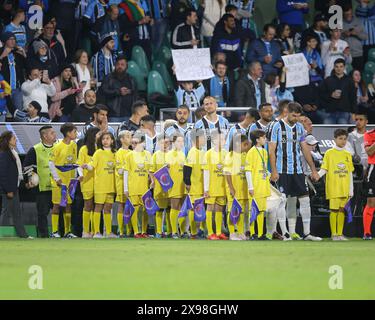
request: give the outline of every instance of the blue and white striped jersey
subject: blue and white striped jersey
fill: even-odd
[[[173,136],[174,133],[178,130],[184,137],[184,151],[186,157],[188,153],[192,146],[190,131],[193,128],[190,126],[185,127],[187,128],[183,128],[176,124],[172,126],[171,126],[165,130],[165,134],[168,136]]]
[[[238,123],[231,127],[227,135],[225,147],[226,150],[229,150],[230,145],[234,135],[237,133],[244,134],[246,135],[247,131],[247,128],[244,128],[238,124]]]
[[[206,116],[199,120],[195,123],[195,129],[203,129],[205,130],[207,142],[205,150],[207,150],[211,149],[211,136],[210,134],[212,129],[220,129],[223,134],[226,135],[229,129],[229,123],[227,119],[220,115],[217,115],[217,121],[214,123],[207,119]]]
[[[159,147],[157,143],[157,135],[153,136],[155,137],[150,137],[149,135],[145,134],[145,150],[149,152],[150,152],[151,155],[157,151],[158,149],[159,151]]]

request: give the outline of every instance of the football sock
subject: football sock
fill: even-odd
[[[175,209],[171,209],[170,212],[170,219],[171,229],[173,234],[177,234],[178,232],[177,226],[178,220],[178,218],[179,210]]]
[[[124,226],[123,213],[117,213],[117,217],[118,229],[119,235],[123,235],[124,233]]]
[[[90,214],[90,223],[91,233],[95,234],[93,233],[95,233],[94,222],[94,211],[91,211]]]
[[[249,210],[247,210],[244,214],[244,228],[243,232],[246,233],[248,231],[250,231],[249,218]]]
[[[191,210],[189,212],[189,217],[191,232],[192,235],[197,235],[197,227],[196,223],[194,219],[194,212],[195,211]]]
[[[310,200],[309,197],[304,197],[299,199],[300,205],[300,212],[302,219],[303,225],[303,229],[304,235],[308,235],[310,234],[311,214]]]
[[[186,228],[186,217],[180,217],[179,219],[178,217],[178,222],[180,229],[180,233],[181,235],[185,232]]]
[[[222,233],[222,229],[223,215],[222,211],[218,212],[215,212],[215,219],[216,231],[216,235],[220,235]]]
[[[227,223],[229,231],[230,235],[231,234],[235,233],[235,227],[230,218],[230,214],[228,214],[227,217]]]
[[[250,234],[251,236],[255,234],[255,221],[253,221],[250,225],[249,230],[250,228]]]
[[[101,213],[99,212],[94,212],[94,232],[95,234],[100,233],[100,221]]]
[[[263,235],[264,229],[264,212],[261,212],[257,217],[257,229],[258,237],[261,237]]]
[[[147,233],[148,221],[148,215],[146,211],[144,210],[142,210],[142,233],[145,234]]]
[[[340,211],[337,216],[337,234],[338,236],[342,236],[343,235],[343,231],[345,220],[345,213]]]
[[[53,233],[58,232],[59,216],[59,214],[52,214],[52,231]]]
[[[363,218],[364,234],[371,234],[371,225],[375,208],[370,207],[367,205],[366,204],[363,214]]]
[[[131,235],[133,229],[132,228],[131,222],[130,221],[127,225],[126,223],[126,235],[129,236]]]
[[[292,234],[296,233],[295,229],[296,225],[296,221],[297,217],[296,211],[297,197],[288,197],[287,200],[287,213],[288,225],[290,234]]]
[[[206,211],[206,222],[208,233],[209,236],[213,234],[214,233],[213,231],[213,227],[212,218],[213,214],[212,211]]]
[[[131,222],[132,228],[134,231],[134,235],[135,235],[139,234],[138,219],[139,206],[134,206],[135,210],[131,218]]]
[[[105,213],[104,211],[104,218],[103,216],[104,220],[105,230],[105,234],[108,235],[112,233],[112,224],[111,213]]]
[[[240,214],[239,221],[238,219],[237,226],[237,232],[240,234],[244,234],[244,214],[242,214],[244,213]]]
[[[268,212],[267,210],[266,223],[266,233],[272,235],[276,230],[276,222],[277,224],[276,215],[276,211],[274,210],[269,210]]]
[[[83,210],[83,231],[84,233],[88,233],[90,232],[89,228],[90,230],[90,218],[91,212],[89,211]]]
[[[337,228],[338,212],[333,212],[333,210],[330,214],[329,218],[330,222],[331,234],[332,238],[334,236],[337,236]]]
[[[64,220],[64,224],[65,234],[69,233],[70,231],[71,233],[71,214],[70,212],[66,212],[63,214]]]
[[[161,234],[162,232],[163,215],[163,211],[159,211],[157,212],[156,213],[155,219],[156,227],[156,233]]]
[[[277,216],[277,219],[279,223],[282,234],[283,235],[284,235],[289,232],[286,226],[286,212],[285,205],[286,203],[285,198],[282,198],[282,200],[276,212]]]

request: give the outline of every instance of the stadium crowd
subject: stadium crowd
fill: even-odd
[[[34,165],[39,177],[37,201],[39,237],[48,237],[47,218],[52,201],[52,237],[59,237],[59,214],[64,211],[64,236],[75,237],[71,229],[72,199],[79,180],[83,201],[83,237],[101,237],[100,219],[103,212],[105,236],[113,237],[111,215],[113,201],[118,203],[119,236],[132,234],[136,237],[147,237],[148,213],[141,210],[141,230],[138,229],[138,214],[133,214],[124,229],[125,212],[147,207],[146,200],[155,201],[156,237],[162,237],[165,219],[167,236],[198,237],[207,230],[209,240],[228,239],[221,229],[224,214],[231,239],[301,239],[295,230],[298,200],[303,223],[303,240],[322,240],[310,233],[311,213],[309,191],[322,176],[326,175],[326,196],[330,201],[330,222],[333,240],[343,240],[344,208],[353,194],[353,161],[363,166],[368,200],[364,210],[364,239],[371,239],[371,222],[375,206],[374,187],[374,130],[366,132],[366,124],[375,122],[375,62],[375,7],[369,0],[328,2],[343,7],[343,28],[330,30],[327,1],[314,1],[316,13],[312,25],[308,26],[304,17],[314,5],[306,0],[295,2],[276,0],[277,20],[258,27],[254,21],[254,1],[209,0],[201,1],[134,0],[114,1],[91,0],[21,1],[3,0],[1,4],[0,93],[0,121],[40,122],[62,122],[63,140],[55,144],[56,132],[49,124],[40,128],[41,142],[29,151],[23,164],[27,169]],[[3,209],[12,215],[18,236],[27,237],[20,218],[18,188],[22,179],[28,188],[34,187],[31,170],[24,176],[21,162],[15,150],[16,136],[6,130],[1,137],[1,184]],[[166,57],[170,49],[190,49],[210,47],[214,77],[203,81],[177,81],[171,59]],[[286,88],[286,71],[281,56],[302,52],[309,65],[309,85],[292,88]],[[335,130],[336,146],[322,157],[311,131],[311,124],[348,124],[353,132]],[[175,120],[164,123],[160,135],[156,131],[157,110],[164,107],[177,107]],[[204,198],[206,219],[200,222],[195,210],[186,209],[186,191],[192,204],[198,199]],[[167,163],[173,186],[166,192],[155,175]],[[35,12],[43,11],[41,29],[34,29]],[[272,211],[266,201],[272,194],[281,202]],[[167,90],[151,90],[154,81],[162,83]],[[85,122],[85,129],[80,133],[71,122]],[[243,213],[232,219],[232,208],[237,205]],[[157,76],[155,81],[148,74],[151,65]],[[249,109],[245,114],[230,109],[239,107]],[[153,195],[145,200],[142,195],[153,189]],[[110,122],[121,123],[117,131],[110,126]],[[339,180],[344,188],[331,190]],[[267,232],[263,234],[265,211]],[[228,109],[219,114],[216,107]],[[278,222],[282,234],[275,231]]]

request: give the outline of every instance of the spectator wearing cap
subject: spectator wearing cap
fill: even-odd
[[[0,54],[1,72],[3,76],[5,81],[10,84],[11,89],[12,93],[7,99],[7,105],[10,112],[13,113],[16,109],[23,110],[23,105],[21,87],[22,84],[25,80],[25,72],[26,64],[25,53],[23,49],[16,46],[16,39],[13,33],[9,32],[6,32],[1,35],[1,39],[3,46],[0,50]]]
[[[91,62],[93,69],[93,76],[97,81],[97,85],[100,86],[105,76],[111,73],[114,69],[117,58],[117,54],[114,49],[115,49],[115,42],[112,36],[108,36],[102,40],[101,45],[101,49],[92,57]]]
[[[370,5],[370,0],[359,0],[359,4],[356,8],[355,14],[361,21],[364,27],[365,32],[367,35],[367,39],[363,41],[363,56],[367,61],[368,55],[368,51],[375,47],[375,4]]]
[[[36,39],[38,40],[33,41],[31,45],[34,51],[34,55],[27,58],[29,68],[35,67],[40,70],[47,71],[50,78],[53,78],[59,74],[59,68],[55,60],[51,58],[50,50],[47,44],[41,39]]]
[[[98,35],[99,37],[99,41],[104,38],[108,36],[112,36],[115,42],[115,46],[114,49],[118,55],[122,54],[121,37],[120,25],[119,20],[119,9],[117,5],[113,4],[109,6],[109,8],[107,13],[104,19],[102,24],[101,29]]]
[[[133,104],[137,99],[138,94],[135,82],[131,76],[127,72],[127,62],[124,56],[120,56],[116,62],[114,71],[107,75],[104,79],[100,90],[109,109],[109,122],[122,122],[128,120],[131,115],[131,108]]]
[[[51,122],[51,120],[44,117],[40,115],[41,110],[42,108],[40,104],[36,101],[31,101],[28,106],[26,112],[24,111],[16,110],[14,114],[14,121],[23,122],[32,122],[36,123],[43,122],[41,123]]]
[[[31,68],[28,75],[28,79],[23,83],[21,87],[23,96],[24,109],[27,110],[28,105],[33,101],[37,101],[41,106],[41,115],[49,119],[48,108],[48,97],[53,97],[56,93],[55,87],[49,78],[48,75],[37,68]]]
[[[79,105],[78,107],[73,110],[71,122],[83,122],[85,123],[89,121],[93,117],[93,113],[95,109],[96,105],[96,94],[94,90],[90,89],[84,93],[84,102]]]
[[[27,39],[25,26],[21,23],[25,23],[25,12],[22,8],[18,8],[20,9],[17,9],[13,16],[13,18],[10,24],[6,25],[4,29],[5,32],[11,32],[15,35],[16,41],[17,46],[21,47],[25,50],[26,49]]]
[[[292,31],[291,36],[294,37],[295,33],[303,31],[305,23],[304,19],[304,15],[309,12],[309,8],[308,1],[306,0],[291,1],[287,0],[277,0],[276,4],[276,8],[280,22],[281,23],[285,23],[290,26]]]
[[[52,103],[48,111],[50,119],[57,120],[60,122],[70,122],[72,114],[81,100],[83,85],[79,85],[77,79],[72,74],[72,69],[73,69],[71,65],[66,65],[60,75],[54,78],[52,81],[56,89],[56,93],[51,99]]]
[[[343,21],[343,27],[342,38],[347,42],[349,46],[352,59],[352,66],[356,69],[363,70],[364,63],[363,52],[363,41],[367,40],[367,34],[365,33],[363,25],[359,18],[354,16],[352,7],[351,5],[344,8]]]
[[[316,47],[319,53],[321,52],[321,44],[328,40],[329,39],[328,26],[328,21],[327,17],[323,14],[319,13],[314,18],[314,22],[312,26],[303,31],[300,46],[302,50],[306,48],[307,44],[308,38],[314,37],[317,41],[317,47]]]
[[[318,141],[312,134],[308,134],[305,138],[305,140],[307,147],[311,154],[313,160],[315,164],[316,168],[318,168],[322,165],[323,157],[319,150],[318,146],[319,142]],[[307,162],[303,154],[301,154],[301,159],[303,171],[304,175],[308,177],[310,176],[312,172],[310,167]]]

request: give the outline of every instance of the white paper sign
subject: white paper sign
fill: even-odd
[[[303,86],[309,84],[309,69],[307,61],[303,53],[294,54],[290,55],[282,56],[283,61],[286,68],[286,88]]]
[[[173,63],[174,63],[176,70],[176,76],[178,81],[201,80],[208,79],[214,77],[214,74],[211,67],[211,63],[210,52],[209,48],[204,48],[200,49],[184,49],[172,50]]]

